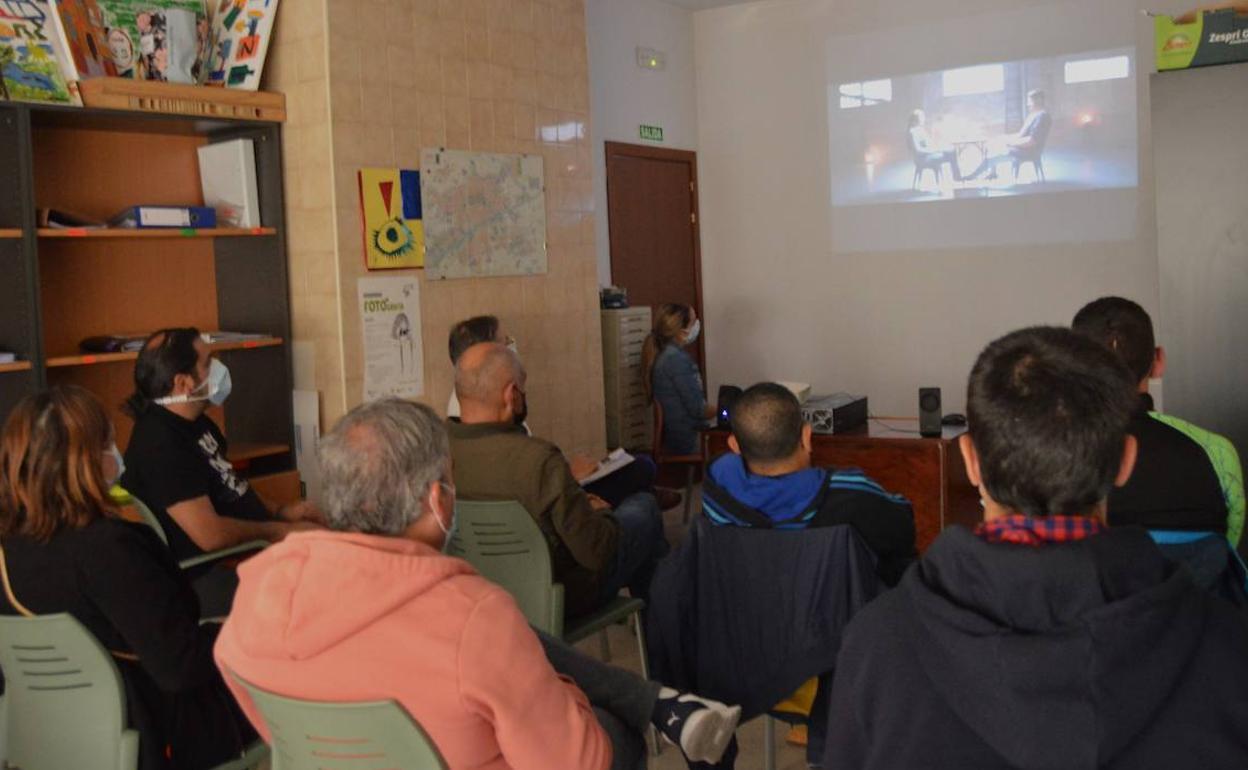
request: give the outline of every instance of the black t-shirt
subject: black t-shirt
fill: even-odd
[[[167,513],[170,506],[206,495],[219,515],[246,520],[260,521],[270,519],[268,509],[226,458],[227,442],[217,425],[204,414],[192,422],[159,405],[152,405],[137,421],[125,454],[126,470],[120,485],[150,508],[161,523],[172,551],[178,560],[204,553]]]

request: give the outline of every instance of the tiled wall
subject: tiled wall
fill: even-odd
[[[421,280],[427,402],[442,411],[453,384],[445,338],[453,322],[480,313],[496,313],[516,340],[529,371],[530,424],[537,435],[551,439],[568,451],[601,452],[604,448],[604,414],[588,122],[588,71],[583,0],[305,0],[324,4],[327,29],[329,155],[317,155],[320,128],[296,125],[312,155],[287,169],[287,184],[292,214],[300,204],[325,216],[298,247],[291,241],[292,273],[305,264],[310,272],[306,295],[295,294],[296,317],[311,316],[304,326],[317,342],[317,384],[322,380],[322,358],[337,356],[333,339],[322,339],[322,332],[341,325],[341,359],[336,371],[344,390],[337,404],[326,388],[322,418],[328,423],[362,398],[363,365],[355,282],[364,271],[356,173],[361,166],[418,167],[422,146],[480,151],[540,153],[546,162],[549,273],[541,276],[436,281]],[[325,252],[336,252],[332,304],[317,280]],[[332,176],[331,212],[324,211],[320,185]],[[308,184],[314,189],[295,196],[292,188]],[[295,42],[297,64],[306,47]],[[301,0],[285,0],[282,14]],[[315,181],[301,177],[311,167]]]
[[[329,67],[326,55],[325,0],[285,0],[281,5],[266,66],[264,88],[286,94],[288,115],[283,131],[283,153],[285,169],[286,227],[292,313],[292,330],[295,341],[309,342],[314,353],[315,383],[296,382],[296,387],[313,387],[321,393],[323,420],[333,421],[345,411],[346,396],[342,368],[339,287],[332,226],[334,211],[332,176],[329,95]]]

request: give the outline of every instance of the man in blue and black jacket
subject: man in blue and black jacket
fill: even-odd
[[[916,556],[914,519],[911,504],[902,496],[888,493],[858,469],[827,469],[811,467],[811,426],[803,421],[799,400],[787,389],[775,383],[759,383],[747,389],[731,408],[732,433],[728,441],[731,452],[712,462],[703,486],[703,512],[713,524],[776,529],[797,529],[852,524],[877,558],[877,571],[884,584],[893,586]]]

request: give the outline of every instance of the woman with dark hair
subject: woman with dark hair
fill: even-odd
[[[699,453],[698,427],[714,416],[714,406],[707,403],[702,378],[695,361],[683,348],[695,342],[702,327],[694,309],[688,305],[668,303],[660,306],[654,316],[651,333],[646,339],[643,350],[643,382],[651,401],[657,401],[663,411],[663,434],[661,438],[664,449],[673,454],[689,455]]]
[[[125,467],[114,443],[112,427],[100,403],[87,390],[63,386],[23,399],[10,415],[0,436],[0,576],[5,590],[0,594],[0,613],[26,615],[68,612],[114,654],[126,688],[129,724],[140,732],[140,762],[142,769],[211,767],[236,757],[256,736],[228,695],[211,656],[218,626],[199,624],[200,610],[195,594],[169,552],[148,527],[120,520],[107,492]]]
[[[210,405],[222,405],[233,387],[228,368],[213,356],[195,328],[175,328],[158,331],[149,337],[138,356],[135,368],[135,391],[125,406],[136,422],[125,456],[127,470],[121,479],[122,487],[149,507],[160,522],[176,559],[183,559],[257,539],[277,541],[294,529],[310,527],[321,515],[309,502],[299,502],[272,511],[234,470],[227,458],[227,442],[219,427],[205,414]]]

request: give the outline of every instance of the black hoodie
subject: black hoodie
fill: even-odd
[[[947,529],[895,589],[865,608],[850,624],[837,662],[826,767],[891,770],[915,768],[1000,768],[1080,770],[1084,768],[1248,768],[1248,617],[1198,590],[1179,568],[1168,563],[1142,528],[1122,527],[1078,542],[1037,547],[987,543],[962,527]]]

